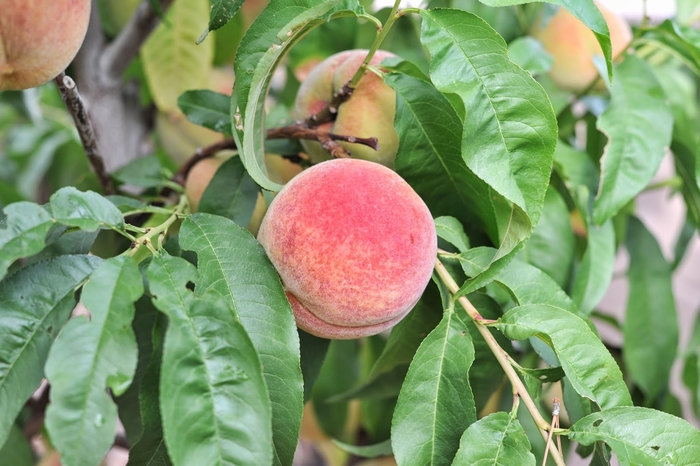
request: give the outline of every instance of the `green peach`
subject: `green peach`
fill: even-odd
[[[334,122],[321,125],[320,129],[343,135],[365,138],[376,137],[379,142],[379,151],[363,145],[342,142],[341,145],[350,152],[353,157],[377,162],[392,168],[398,147],[398,136],[394,128],[395,104],[395,92],[377,75],[368,71],[359,82],[352,96],[338,108],[337,118]],[[320,111],[329,104],[332,98],[353,76],[367,55],[367,50],[351,50],[338,53],[327,58],[315,67],[308,75],[301,85],[296,98],[294,114],[296,119],[303,120]],[[303,140],[302,144],[312,163],[330,159],[331,155],[316,141]],[[388,57],[395,56],[389,52],[378,50],[369,64],[376,65]]]
[[[297,175],[280,191],[271,204],[259,230],[258,238],[280,276],[300,328],[319,337],[338,339],[350,339],[376,334],[395,325],[410,311],[422,294],[431,277],[437,250],[437,236],[431,214],[424,202],[400,176],[380,164],[356,159],[336,159],[317,164]]]

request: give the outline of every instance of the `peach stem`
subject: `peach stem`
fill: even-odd
[[[485,325],[484,319],[466,296],[459,296],[458,301],[476,325],[476,327],[497,359],[506,374],[512,385],[516,394],[522,399],[539,429],[544,440],[547,441],[549,436],[549,432],[552,428],[548,422],[543,418],[537,407],[509,360],[510,356],[499,344],[489,330]],[[435,269],[439,276],[450,292],[454,295],[459,291],[459,287],[453,278],[442,263],[436,258]],[[560,452],[555,446],[551,451],[552,457],[558,466],[566,466]]]

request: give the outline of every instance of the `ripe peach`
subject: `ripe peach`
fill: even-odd
[[[47,82],[55,77],[68,66],[75,56],[85,37],[90,15],[90,0],[0,0],[0,90],[20,90],[38,86]]]
[[[602,55],[602,51],[592,31],[564,8],[560,7],[558,11],[544,26],[538,20],[531,31],[531,35],[540,41],[545,49],[553,58],[553,63],[549,73],[554,82],[562,88],[575,92],[579,92],[585,89],[599,75],[593,61],[594,55]],[[603,16],[610,31],[613,58],[617,57],[631,41],[632,37],[631,28],[624,19],[601,4],[595,1]]]
[[[430,212],[424,202],[400,176],[380,164],[356,159],[336,159],[318,164],[300,173],[281,190],[271,204],[260,228],[258,238],[278,272],[285,288],[299,327],[310,333],[323,338],[350,339],[376,334],[393,326],[409,312],[422,294],[431,276],[437,250],[436,230]]]
[[[392,168],[398,147],[398,137],[394,128],[395,104],[395,92],[378,75],[368,71],[360,81],[352,96],[338,108],[336,121],[319,126],[320,129],[343,135],[366,138],[375,136],[379,142],[379,151],[363,145],[346,143],[340,143],[356,158],[374,161]],[[327,58],[315,67],[308,75],[301,85],[296,98],[294,113],[295,119],[305,119],[322,110],[331,100],[333,96],[352,78],[367,54],[367,50],[351,50],[338,53]],[[303,140],[302,144],[313,164],[330,159],[330,155],[318,142]],[[375,65],[394,54],[379,49],[369,64]]]

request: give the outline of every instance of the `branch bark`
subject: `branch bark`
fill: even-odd
[[[308,127],[303,123],[296,123],[291,125],[268,129],[267,134],[267,139],[299,139],[316,140],[336,158],[347,158],[351,156],[337,141],[341,141],[365,145],[379,151],[379,144],[377,138],[373,137],[367,138],[362,138],[349,135],[341,135]],[[184,184],[189,172],[199,161],[213,156],[221,150],[236,150],[236,144],[233,138],[226,138],[211,145],[197,150],[195,154],[182,165],[172,179],[175,183]]]
[[[90,22],[85,41],[73,63],[75,71],[74,75],[91,118],[95,135],[103,157],[106,171],[112,172],[134,159],[151,153],[149,134],[152,119],[149,109],[145,109],[140,105],[138,85],[134,82],[123,82],[123,74],[131,62],[138,54],[140,47],[160,21],[147,0],[142,0],[136,12],[129,22],[112,42],[108,43],[103,33],[98,9],[97,0],[93,0]],[[171,4],[173,0],[160,0],[163,11]]]
[[[106,170],[103,159],[100,153],[98,145],[89,116],[73,79],[62,72],[55,79],[62,98],[72,116],[79,134],[80,138],[90,164],[95,172],[105,194],[114,194],[116,190],[113,182]]]

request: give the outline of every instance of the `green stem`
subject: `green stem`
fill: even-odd
[[[534,401],[530,396],[525,387],[509,360],[509,356],[506,351],[502,348],[491,333],[488,328],[484,326],[484,320],[478,311],[465,296],[459,296],[458,301],[476,325],[477,330],[479,331],[504,371],[519,397],[524,403],[537,426],[545,442],[549,436],[549,432],[552,428],[550,424],[543,418]],[[450,292],[454,295],[459,291],[459,287],[442,263],[436,259],[435,269],[439,276]],[[565,466],[561,453],[557,448],[552,448],[551,455],[555,462],[559,466]]]
[[[141,209],[137,209],[123,213],[124,217],[147,213],[158,214],[167,214],[167,215],[171,214],[172,210],[166,208],[154,206],[147,206]]]
[[[147,229],[146,233],[140,236],[134,241],[133,246],[129,253],[130,256],[134,257],[142,246],[146,246],[153,254],[162,246],[158,241],[156,247],[152,246],[155,238],[157,242],[157,237],[160,235],[165,235],[170,227],[181,215],[188,204],[187,196],[182,195],[178,203],[168,218],[161,225]]]
[[[397,14],[401,0],[396,0],[390,14],[386,22],[377,36],[369,50],[367,55],[355,74],[349,82],[349,88],[355,89],[366,71],[366,69],[379,47],[391,28],[393,23],[401,16]]]
[[[673,189],[680,189],[683,185],[683,179],[679,176],[675,176],[649,185],[644,189],[644,192],[650,191],[663,188],[669,187]]]

